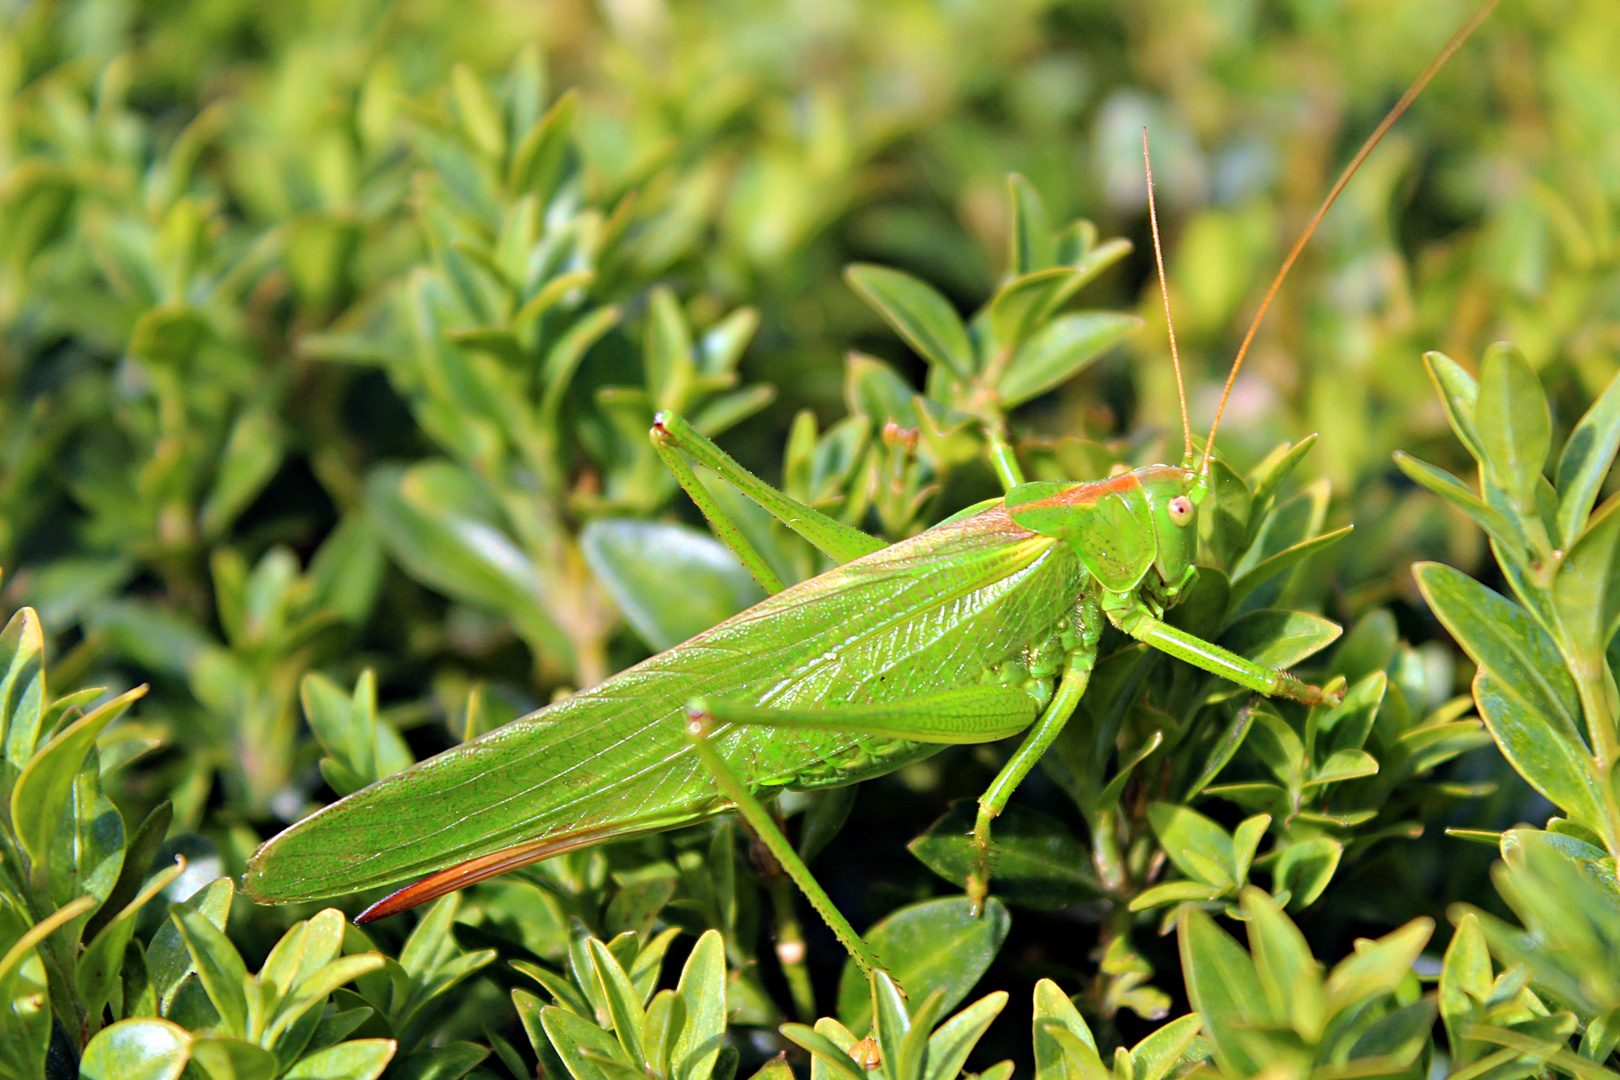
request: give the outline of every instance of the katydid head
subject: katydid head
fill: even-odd
[[[1179,585],[1186,577],[1196,558],[1198,537],[1197,512],[1209,488],[1205,478],[1187,468],[1167,469],[1161,467],[1140,470],[1142,488],[1149,507],[1156,549],[1154,567],[1164,584],[1172,586]]]
[[[1035,482],[1020,485],[1006,495],[1005,506],[1013,521],[1024,528],[1069,543],[1089,573],[1109,592],[1126,592],[1137,588],[1151,571],[1167,586],[1180,586],[1194,562],[1197,545],[1197,512],[1208,491],[1207,479],[1186,466],[1151,465],[1091,483]]]
[[[1201,459],[1197,465],[1163,267],[1146,130],[1142,133],[1149,209],[1157,271],[1165,309],[1183,426],[1184,450],[1180,466],[1152,465],[1091,483],[1036,482],[1020,485],[1008,493],[1004,504],[1013,521],[1024,528],[1068,543],[1099,584],[1113,592],[1131,591],[1141,585],[1151,570],[1173,590],[1185,580],[1193,564],[1197,543],[1196,516],[1211,487],[1210,468],[1220,422],[1239,371],[1263,317],[1285,277],[1324,216],[1370,152],[1443,65],[1500,1],[1488,0],[1441,51],[1385,117],[1344,170],[1284,260],[1256,312],[1229,371]]]

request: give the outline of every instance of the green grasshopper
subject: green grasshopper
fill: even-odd
[[[762,804],[778,793],[844,786],[892,771],[950,744],[981,743],[1028,733],[979,802],[974,831],[977,865],[966,886],[977,906],[989,890],[992,822],[1071,716],[1086,689],[1105,626],[1254,692],[1314,705],[1336,703],[1343,685],[1319,689],[1169,625],[1163,618],[1194,578],[1198,512],[1211,491],[1210,466],[1221,416],[1256,329],[1282,280],[1325,213],[1372,148],[1493,5],[1488,3],[1433,61],[1351,161],[1285,260],[1239,348],[1198,465],[1182,393],[1183,458],[1179,465],[1153,465],[1094,482],[1023,482],[1013,452],[997,430],[985,434],[1006,495],[963,511],[917,536],[888,546],[761,483],[675,415],[660,415],[651,434],[660,454],[724,539],[772,595],[757,605],[601,683],[348,796],[265,842],[248,865],[244,889],[261,903],[324,899],[420,878],[361,913],[359,923],[381,918],[490,877],[582,847],[692,824],[732,810],[742,813],[864,970],[878,963],[826,896]],[[686,458],[712,469],[834,560],[834,569],[785,589],[703,487]],[[1179,391],[1182,376],[1171,327],[1170,343]],[[1163,268],[1155,219],[1155,253],[1163,292]]]

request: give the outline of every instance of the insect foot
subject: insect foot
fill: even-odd
[[[1000,814],[997,807],[980,802],[974,834],[974,846],[976,850],[976,864],[966,883],[966,893],[970,902],[970,913],[976,918],[984,913],[994,866],[994,850],[989,838],[989,822]]]
[[[1341,703],[1347,684],[1343,676],[1337,676],[1324,687],[1320,688],[1303,682],[1286,672],[1278,672],[1271,695],[1284,697],[1310,706],[1323,705],[1334,707]]]
[[[687,718],[685,729],[688,740],[706,740],[710,735],[714,727],[713,716],[705,698],[694,698],[687,703],[685,710]]]

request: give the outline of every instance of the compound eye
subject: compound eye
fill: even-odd
[[[1185,496],[1176,496],[1168,503],[1168,510],[1171,520],[1179,526],[1184,526],[1191,522],[1194,512],[1194,508],[1190,499]]]

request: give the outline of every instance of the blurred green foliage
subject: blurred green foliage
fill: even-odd
[[[1611,466],[1620,425],[1620,14],[1608,0],[1505,3],[1367,162],[1286,284],[1234,390],[1202,595],[1179,616],[1202,632],[1294,663],[1349,629],[1309,672],[1351,688],[1332,711],[1254,701],[1111,639],[1078,719],[1003,819],[991,917],[961,911],[968,809],[1011,748],[955,748],[854,793],[782,802],[834,900],[888,948],[909,1002],[853,976],[832,940],[731,822],[569,855],[363,935],[328,912],[255,908],[230,889],[259,840],[312,808],[680,641],[761,595],[692,509],[645,435],[656,410],[672,409],[792,496],[892,541],[998,491],[990,448],[1004,438],[1033,477],[1090,479],[1176,453],[1179,422],[1146,226],[1139,133],[1147,125],[1194,430],[1207,429],[1223,372],[1270,273],[1348,154],[1469,12],[1464,0],[1152,0],[330,1],[0,2],[0,565],[5,566],[0,775],[0,1071],[20,1077],[418,1077],[571,1075],[577,1080],[770,1075],[856,1076],[848,1051],[897,1080],[948,1080],[959,1071],[1150,1080],[1201,1068],[1229,1075],[1604,1076],[1619,1039],[1614,552]],[[802,580],[826,564],[728,488],[711,487],[780,581]]]

